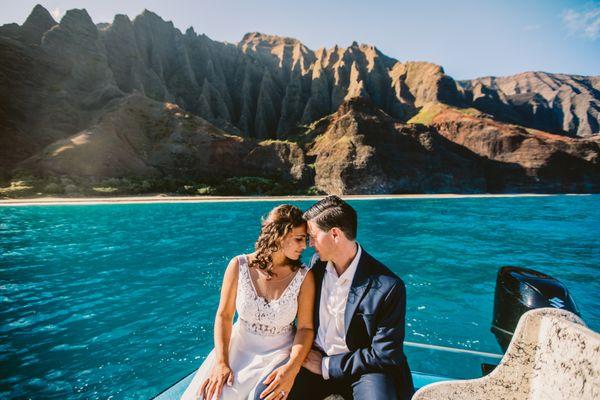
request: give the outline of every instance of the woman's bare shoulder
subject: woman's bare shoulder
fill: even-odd
[[[239,272],[239,263],[240,265],[239,258],[241,256],[234,256],[229,262],[225,271],[225,277],[237,277],[237,276]]]

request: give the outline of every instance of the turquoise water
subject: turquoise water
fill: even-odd
[[[277,203],[267,202],[67,206],[0,207],[0,398],[147,399],[197,367],[212,346],[212,324],[223,270],[231,256],[251,250],[259,228],[259,218]],[[496,269],[504,265],[518,265],[543,271],[563,281],[571,290],[587,324],[596,331],[600,330],[600,251],[596,245],[600,233],[600,196],[583,196],[385,200],[351,201],[359,213],[359,240],[363,247],[397,272],[407,284],[407,340],[497,353],[500,349],[489,330],[492,313]],[[477,375],[480,360],[461,355],[448,356],[439,353],[407,348],[408,359],[414,370],[465,377]],[[293,202],[306,209],[312,202]]]

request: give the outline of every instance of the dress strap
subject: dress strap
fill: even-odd
[[[310,267],[309,267],[304,264],[303,264],[300,270],[300,272],[302,275],[301,281],[303,282],[303,281],[306,277],[307,276],[309,271],[310,271]]]
[[[297,274],[300,277],[295,277],[294,279],[298,278],[297,289],[297,293],[299,293],[299,291],[303,283],[303,282],[308,274],[310,268],[303,264]]]
[[[243,254],[237,256],[239,267],[240,265],[240,269],[243,267],[247,268],[247,256]]]
[[[245,282],[247,278],[248,272],[248,266],[247,259],[245,255],[239,255],[236,257],[238,261],[238,281]]]

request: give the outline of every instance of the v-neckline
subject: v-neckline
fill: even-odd
[[[249,266],[249,259],[248,255],[244,255],[246,260],[246,268],[247,276],[249,280],[255,296],[258,298],[264,300],[268,304],[279,301],[287,292],[292,283],[296,278],[300,270],[296,271],[295,274],[286,287],[282,293],[277,299],[273,299],[269,300],[263,296],[259,295],[251,276]]]

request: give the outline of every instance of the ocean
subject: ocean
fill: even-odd
[[[223,271],[231,257],[252,251],[262,217],[279,201],[0,207],[0,399],[148,399],[198,367],[212,347],[212,329]],[[490,329],[496,275],[500,266],[515,265],[534,269],[556,277],[568,287],[588,327],[600,331],[600,195],[571,196],[351,200],[359,215],[359,243],[369,252],[396,272],[407,285],[406,341],[496,353],[501,351]],[[464,378],[478,376],[482,358],[407,347],[406,351],[412,370]],[[306,210],[311,201],[289,201]],[[308,262],[313,251],[306,250],[302,260]]]

